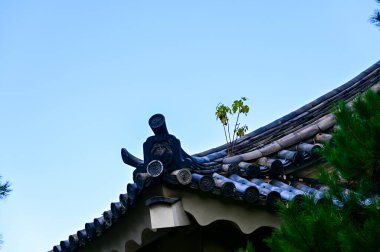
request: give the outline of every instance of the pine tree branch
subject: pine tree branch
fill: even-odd
[[[289,214],[291,215],[287,217],[290,217],[292,222],[293,222],[294,226],[295,229],[299,236],[306,246],[310,252],[314,252],[314,250],[313,246],[309,245],[309,243],[305,236],[304,238],[304,233],[300,230],[297,219],[293,214]],[[289,206],[292,207],[297,207],[295,206]],[[292,203],[295,204],[295,202]]]
[[[10,185],[9,181],[7,181],[3,184],[0,183],[0,199],[2,199],[8,196],[11,191],[10,186]],[[0,178],[1,180],[1,175]]]

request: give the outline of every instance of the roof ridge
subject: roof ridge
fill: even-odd
[[[338,87],[323,95],[317,98],[305,105],[279,118],[266,125],[259,127],[259,128],[248,133],[243,137],[237,140],[237,143],[240,143],[248,139],[252,138],[270,130],[276,127],[284,122],[295,118],[313,107],[334,96],[341,92],[344,92],[345,90],[359,82],[365,82],[366,78],[365,77],[369,75],[375,71],[380,70],[380,60],[379,60],[368,68],[352,79]],[[206,156],[213,153],[221,151],[227,148],[227,143],[222,145],[206,150],[193,155],[196,156]]]

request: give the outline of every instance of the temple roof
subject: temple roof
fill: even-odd
[[[161,183],[179,189],[205,194],[209,197],[228,198],[244,204],[265,206],[270,211],[274,208],[275,202],[279,200],[287,201],[298,198],[302,195],[314,195],[317,200],[322,197],[323,190],[311,176],[303,176],[303,171],[322,161],[316,152],[327,142],[331,141],[331,135],[336,125],[335,117],[331,112],[332,108],[338,101],[342,100],[349,104],[354,98],[370,88],[378,92],[380,91],[380,60],[350,81],[296,110],[262,127],[247,134],[236,141],[233,155],[228,155],[227,144],[223,145],[192,155],[187,154],[181,147],[180,141],[167,132],[164,116],[158,114],[151,117],[149,124],[156,135],[148,138],[144,145],[144,161],[137,158],[122,148],[122,158],[125,163],[136,168],[133,173],[134,183],[127,184],[127,193],[120,194],[119,201],[111,203],[110,208],[92,222],[86,223],[84,229],[77,232],[53,247],[53,252],[68,251],[75,251],[79,248],[85,247],[113,227],[114,223],[125,215],[133,208],[137,198],[148,188],[154,184]]]

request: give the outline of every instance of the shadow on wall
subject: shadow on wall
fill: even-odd
[[[270,227],[260,227],[250,234],[247,235],[241,232],[237,226],[233,222],[222,220],[216,221],[206,226],[199,226],[194,219],[192,221],[192,225],[188,226],[173,228],[165,235],[137,250],[140,252],[159,252],[163,251],[200,252],[229,252],[234,251],[240,248],[245,248],[248,240],[254,244],[256,251],[271,251],[265,244],[264,239],[271,235],[274,228]],[[189,219],[194,217],[189,215]]]

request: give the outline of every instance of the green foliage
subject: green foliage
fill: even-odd
[[[349,182],[353,189],[358,190],[362,193],[367,194],[371,192],[380,193],[380,100],[380,96],[371,91],[369,91],[354,101],[351,109],[342,102],[338,104],[334,111],[339,129],[333,135],[335,145],[326,145],[322,153],[326,160],[334,166],[344,179],[345,178]]]
[[[224,126],[226,126],[228,123],[229,117],[228,119],[228,114],[231,114],[231,109],[229,107],[222,104],[219,104],[216,109],[217,109],[216,113],[217,119],[219,119],[223,125]]]
[[[334,110],[337,120],[338,128],[333,135],[333,144],[326,144],[321,153],[325,159],[335,167],[334,171],[329,173],[322,170],[319,179],[330,188],[324,195],[323,203],[316,204],[314,198],[305,198],[301,205],[294,202],[279,206],[279,213],[283,222],[282,226],[274,232],[272,236],[266,240],[272,251],[380,251],[380,244],[378,240],[380,236],[380,201],[378,196],[380,179],[379,175],[380,155],[380,96],[370,90],[353,102],[351,108],[342,102],[338,104]],[[355,190],[349,190],[342,186],[347,186]]]
[[[375,10],[373,15],[371,16],[370,21],[376,26],[380,28],[380,10],[378,9],[376,10]],[[376,1],[380,6],[380,0],[376,0]]]
[[[222,123],[227,144],[228,144],[228,154],[231,155],[233,154],[235,141],[238,137],[243,137],[248,130],[248,128],[246,125],[240,126],[239,120],[240,114],[247,116],[249,110],[249,106],[243,103],[247,100],[245,97],[240,97],[242,98],[233,102],[231,107],[225,105],[220,102],[216,108],[215,114],[217,119]],[[230,129],[230,117],[236,115],[236,118],[232,135]]]
[[[339,228],[339,216],[335,211],[331,211],[334,206],[329,205],[325,208],[319,207],[315,208],[315,204],[313,200],[309,198],[306,198],[303,203],[303,211],[300,211],[299,207],[296,202],[289,202],[288,206],[284,205],[280,205],[279,212],[284,224],[277,230],[273,234],[267,241],[273,251],[323,251],[331,251],[331,248],[336,248],[338,240],[336,236],[332,238],[320,243],[317,241],[323,239],[326,230],[331,230],[333,234],[337,234],[336,232]],[[324,212],[330,212],[334,213],[330,215]]]
[[[241,248],[235,251],[236,252],[255,252],[255,250],[251,242],[249,241],[248,241],[245,249],[243,248]]]
[[[1,183],[1,175],[0,178],[0,199],[2,199],[8,196],[11,191],[10,186],[10,184],[7,180],[5,183]]]
[[[330,201],[328,201],[323,204],[315,204],[315,199],[306,197],[301,207],[296,202],[291,202],[287,205],[280,206],[280,215],[284,224],[279,229],[275,230],[272,236],[266,240],[272,251],[336,251],[379,251],[380,245],[377,240],[380,235],[380,229],[378,228],[380,223],[379,204],[375,203],[369,206],[364,206],[355,199],[347,200],[343,208],[339,208]]]
[[[8,196],[11,191],[10,186],[10,184],[7,180],[5,183],[1,183],[1,175],[0,178],[0,199],[2,199]],[[1,249],[1,244],[3,243],[1,234],[0,237],[0,247]]]
[[[240,137],[244,136],[246,131],[248,130],[248,127],[245,125],[243,126],[239,128],[238,128],[234,131],[237,136]]]

